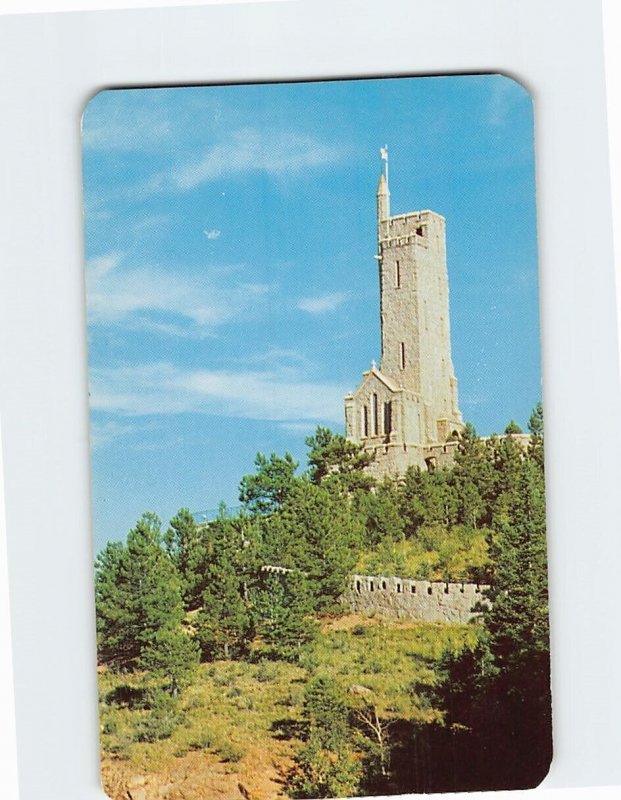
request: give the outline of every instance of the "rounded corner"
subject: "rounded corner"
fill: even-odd
[[[527,99],[532,106],[533,103],[533,97],[534,95],[532,90],[529,86],[525,79],[512,74],[508,72],[497,72],[493,75],[499,79],[513,85],[523,96],[526,101]]]

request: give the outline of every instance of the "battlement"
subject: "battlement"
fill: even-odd
[[[436,228],[444,226],[444,218],[438,214],[429,210],[424,210],[392,216],[383,221],[380,226],[379,243],[382,248],[387,248],[412,244],[417,244],[427,248]]]
[[[452,622],[467,623],[477,616],[475,608],[479,605],[490,605],[484,593],[490,587],[483,584],[460,582],[434,582],[391,576],[383,576],[353,575],[348,589],[340,600],[355,613],[372,614],[393,618],[417,620],[432,622]]]

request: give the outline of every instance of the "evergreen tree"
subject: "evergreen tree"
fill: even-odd
[[[432,473],[422,471],[417,467],[409,467],[405,474],[401,494],[401,512],[403,517],[406,536],[410,538],[416,537],[420,527],[439,524],[447,527],[457,522],[458,508],[458,498],[456,493],[452,471],[448,470],[438,470]]]
[[[127,632],[132,626],[132,614],[128,604],[132,585],[121,577],[127,570],[126,563],[127,559],[125,545],[121,542],[108,542],[105,547],[98,555],[95,562],[95,583],[97,646],[99,660],[118,669],[131,668],[136,662],[140,654],[139,648],[135,640],[127,636]]]
[[[290,573],[280,574],[267,573],[254,593],[254,610],[257,620],[257,632],[264,642],[264,651],[267,656],[293,662],[299,661],[306,646],[315,638],[317,631],[317,624],[312,615],[313,609],[313,597],[306,577],[298,569]]]
[[[504,431],[505,435],[522,434],[523,432],[520,426],[512,419],[507,425]]]
[[[205,534],[205,528],[197,525],[189,509],[182,507],[170,521],[170,525],[164,537],[165,547],[180,575],[185,606],[187,610],[194,610],[200,607],[202,595],[205,588],[204,564],[208,555],[208,544]]]
[[[332,607],[346,586],[348,577],[356,561],[362,539],[362,528],[349,503],[345,502],[338,491],[305,481],[301,481],[294,486],[280,512],[266,520],[263,527],[264,551],[268,563],[298,569],[305,574],[312,589],[316,610],[326,610]]]
[[[386,480],[373,492],[360,493],[355,499],[355,510],[364,522],[366,530],[366,546],[375,547],[382,542],[399,542],[404,540],[404,522],[399,507],[401,497],[399,488],[395,482],[390,480]]]
[[[467,424],[460,440],[453,469],[456,495],[458,499],[458,522],[475,529],[490,523],[496,488],[496,479],[491,449],[477,435],[473,426]]]
[[[446,723],[457,735],[460,745],[454,745],[465,788],[475,789],[525,788],[535,786],[544,776],[549,766],[552,751],[548,605],[545,525],[545,501],[543,463],[531,449],[526,453],[508,437],[490,444],[498,496],[492,511],[492,525],[488,544],[493,567],[488,598],[492,603],[482,613],[484,632],[478,646],[457,656],[447,655],[443,661],[444,679],[437,695],[446,713]],[[543,436],[534,424],[534,436]]]
[[[148,513],[142,516],[135,528],[128,533],[126,546],[116,543],[107,545],[97,562],[96,591],[97,624],[102,662],[119,671],[151,668],[156,665],[157,672],[168,679],[171,691],[176,691],[196,660],[196,651],[182,627],[184,612],[179,574],[162,547],[161,524],[156,515]],[[177,653],[170,645],[174,640]]]
[[[540,401],[533,411],[529,419],[528,427],[530,434],[530,441],[528,451],[529,456],[535,461],[542,471],[544,470],[544,454],[543,445],[544,425],[543,408]]]
[[[168,624],[155,632],[150,642],[142,652],[140,660],[141,667],[156,676],[170,695],[175,696],[183,689],[189,685],[199,658],[199,648],[197,642],[187,634],[181,626]]]
[[[239,498],[247,510],[254,514],[270,514],[281,508],[293,486],[295,482],[294,474],[298,465],[289,453],[285,453],[284,458],[272,453],[269,458],[259,452],[255,459],[256,473],[244,476],[241,481]]]
[[[364,452],[360,444],[348,441],[342,434],[335,434],[327,428],[318,426],[314,435],[306,438],[305,443],[309,449],[308,458],[310,480],[317,485],[327,480],[338,481],[348,492],[358,489],[369,490],[375,482],[364,470],[373,459],[373,453]]]
[[[318,676],[307,687],[304,705],[304,716],[307,726],[306,742],[297,756],[297,772],[290,787],[293,798],[325,798],[349,796],[356,794],[362,778],[361,765],[355,757],[350,744],[349,711],[347,700],[332,677]]]
[[[542,769],[547,769],[546,759],[551,752],[549,633],[544,482],[542,472],[534,460],[526,459],[522,463],[516,497],[510,509],[509,519],[503,518],[498,522],[496,536],[491,545],[491,553],[495,567],[492,587],[488,595],[492,605],[483,617],[490,639],[490,647],[494,660],[495,685],[505,700],[522,755],[530,758],[535,768],[538,763]]]
[[[254,633],[247,592],[247,563],[243,530],[239,520],[219,519],[209,525],[210,556],[205,566],[205,588],[202,598],[202,605],[197,618],[197,633],[203,656],[209,659],[238,657],[246,652]]]

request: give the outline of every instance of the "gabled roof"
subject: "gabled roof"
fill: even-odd
[[[363,373],[363,381],[354,394],[356,394],[370,380],[374,377],[376,379],[386,387],[389,391],[394,392],[403,391],[403,387],[399,386],[396,382],[384,374],[376,367],[372,367],[371,369]]]

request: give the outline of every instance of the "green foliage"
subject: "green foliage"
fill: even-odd
[[[335,434],[327,428],[318,426],[314,435],[306,438],[305,443],[309,449],[308,458],[310,480],[317,485],[328,480],[339,484],[348,491],[353,491],[359,489],[367,490],[372,487],[374,481],[363,471],[373,459],[373,454],[363,451],[361,445],[349,441],[340,434]]]
[[[444,678],[433,697],[445,710],[446,724],[456,730],[467,731],[469,738],[462,743],[464,764],[470,764],[471,774],[476,776],[476,788],[525,788],[535,786],[547,772],[552,753],[548,603],[545,526],[545,495],[542,446],[543,416],[539,405],[530,419],[531,443],[526,451],[509,437],[492,443],[495,496],[491,508],[491,526],[487,535],[492,567],[492,584],[488,594],[491,604],[482,614],[485,631],[477,646],[456,656],[446,655],[443,664]],[[480,759],[482,751],[495,754],[492,763]]]
[[[247,563],[244,532],[240,519],[218,519],[209,525],[210,557],[204,567],[206,588],[203,593],[201,608],[196,618],[197,634],[203,656],[208,659],[238,657],[246,653],[254,634],[253,622],[247,597]]]
[[[157,666],[157,670],[168,678],[174,691],[193,661],[192,646],[181,628],[184,613],[178,572],[162,548],[160,520],[154,514],[145,514],[128,535],[126,544],[109,544],[96,561],[96,605],[100,660],[116,671],[130,671],[143,667],[143,660]],[[174,640],[179,645],[180,655],[173,651],[171,644]]]
[[[127,580],[123,580],[127,559],[124,544],[120,542],[108,542],[103,550],[98,554],[95,564],[96,617],[99,659],[102,663],[109,664],[118,669],[131,668],[137,661],[140,651],[135,642],[125,633],[132,622],[132,615],[125,607],[124,601],[129,600],[128,595],[131,591],[131,586]]]
[[[312,593],[315,610],[325,610],[332,607],[347,585],[347,580],[355,563],[362,538],[362,524],[338,492],[322,485],[301,481],[293,487],[280,512],[265,520],[263,528],[264,555],[268,563],[297,569],[305,575]]]
[[[404,540],[404,521],[399,509],[400,497],[399,487],[394,481],[386,480],[377,487],[376,491],[359,493],[355,499],[355,507],[357,512],[364,521],[366,546],[375,547],[386,541],[396,542]]]
[[[215,748],[220,757],[223,762],[236,763],[242,759],[243,753],[241,749],[229,741],[224,741]]]
[[[529,456],[535,461],[542,471],[544,470],[544,456],[543,445],[544,425],[543,408],[540,401],[533,411],[529,419],[528,427],[531,435],[529,446]]]
[[[506,427],[504,431],[505,435],[522,434],[523,432],[520,426],[512,419]]]
[[[498,679],[505,683],[507,694],[519,696],[524,703],[532,693],[549,696],[549,637],[547,571],[545,528],[545,499],[543,474],[535,459],[528,458],[522,461],[517,489],[508,507],[497,522],[496,535],[490,544],[494,565],[493,585],[489,595],[493,605],[485,616],[485,623],[490,635],[490,646],[493,652]]]
[[[284,574],[266,574],[254,595],[254,609],[257,619],[257,631],[263,642],[262,653],[265,657],[295,662],[299,662],[303,652],[303,648],[311,643],[316,635],[317,623],[312,617],[313,607],[313,596],[307,578],[298,571]]]
[[[199,657],[199,650],[197,642],[192,638],[179,626],[166,625],[155,632],[151,641],[143,651],[140,660],[141,667],[148,671],[164,684],[166,689],[171,695],[176,696],[179,691],[190,685]]]
[[[293,797],[313,797],[320,798],[346,796],[356,794],[362,778],[361,766],[350,744],[349,709],[345,695],[333,679],[325,676],[318,676],[308,685],[304,705],[304,715],[308,728],[306,741],[297,757],[297,772],[289,787]]]
[[[298,465],[288,452],[282,458],[273,453],[268,458],[259,452],[255,459],[256,473],[241,478],[239,499],[252,514],[269,514],[281,508],[293,486],[295,481],[294,474]]]
[[[438,470],[432,473],[424,472],[415,467],[410,467],[406,472],[401,492],[401,511],[406,536],[415,537],[421,525],[431,525],[436,523],[446,525],[454,524],[458,517],[459,500],[455,488],[452,471],[446,470]]]
[[[166,550],[177,569],[181,578],[181,583],[185,606],[187,610],[193,610],[199,608],[205,585],[204,572],[202,568],[208,554],[208,543],[205,536],[205,528],[197,526],[188,508],[181,508],[170,522],[170,526],[164,537],[164,543]]]
[[[173,698],[167,694],[159,694],[155,699],[151,711],[137,723],[135,731],[135,741],[152,743],[156,741],[170,738],[176,729],[184,720],[184,715]]]

